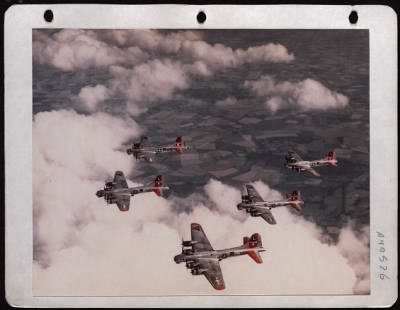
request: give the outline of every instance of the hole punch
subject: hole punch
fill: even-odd
[[[206,14],[202,11],[200,11],[197,15],[197,19],[198,23],[203,24],[205,22],[206,18]]]
[[[349,20],[351,24],[356,24],[358,20],[358,15],[356,11],[352,11],[349,16]]]
[[[49,9],[44,12],[44,17],[45,21],[49,23],[52,22],[52,21],[54,17],[52,10],[49,10]]]

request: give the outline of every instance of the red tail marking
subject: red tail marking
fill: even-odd
[[[299,199],[299,192],[296,190],[289,195],[287,195],[288,201],[298,201]],[[302,209],[299,203],[293,202],[295,203],[291,203],[290,206],[297,210],[301,212],[302,210]]]
[[[175,148],[176,146],[176,152],[179,154],[183,153],[182,152],[182,150],[181,146],[183,146],[179,143],[176,143]]]
[[[293,191],[290,195],[287,195],[289,201],[294,201],[298,200],[298,193],[297,191]]]
[[[303,211],[303,210],[300,205],[301,204],[296,203],[292,203],[291,205],[290,203],[291,207],[292,207],[298,211],[300,212]]]
[[[176,139],[175,148],[176,146],[176,152],[179,154],[183,153],[182,152],[182,145],[184,144],[183,140],[181,136],[178,136]]]
[[[216,284],[212,286],[217,290],[224,290],[225,288],[224,284]]]
[[[161,194],[161,190],[162,189],[158,188],[162,186],[162,176],[160,175],[156,177],[154,181],[154,187],[156,187],[156,188],[152,190],[159,196],[161,196],[162,192]]]
[[[261,258],[258,254],[257,252],[253,251],[248,251],[247,253],[255,262],[259,264],[263,263],[262,259]]]
[[[330,150],[325,158],[327,160],[331,160],[335,159],[335,151],[332,150],[331,152]]]
[[[261,238],[259,234],[258,233],[254,233],[250,238],[246,236],[244,237],[243,238],[243,242],[246,247],[250,249],[255,248],[258,246],[261,246]],[[261,258],[256,251],[251,250],[246,253],[255,261],[255,262],[259,264],[263,262]]]

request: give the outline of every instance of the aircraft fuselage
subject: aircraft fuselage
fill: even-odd
[[[336,166],[337,164],[337,160],[335,159],[319,159],[321,160],[305,161],[300,161],[292,163],[288,163],[286,164],[288,168],[298,168],[302,169],[314,167],[323,166]]]
[[[285,206],[289,206],[294,204],[298,204],[300,205],[304,204],[304,201],[300,200],[288,201],[289,200],[285,200],[281,201],[273,201],[253,202],[249,203],[245,202],[242,202],[237,205],[238,210],[247,209],[251,209],[255,207],[260,208],[265,208],[270,209],[276,207]]]
[[[174,257],[175,262],[178,263],[195,261],[199,259],[214,259],[221,260],[230,257],[238,256],[246,254],[250,251],[264,252],[266,250],[261,247],[255,248],[235,247],[221,250],[205,251],[198,251],[194,252],[189,249],[183,251],[188,251],[188,253],[193,252],[190,254],[179,254]]]
[[[115,195],[130,195],[132,196],[136,194],[142,193],[151,192],[155,190],[167,190],[170,188],[166,186],[159,187],[151,186],[138,186],[140,187],[122,188],[99,190],[96,194],[99,197],[103,197],[103,196],[107,197],[111,197]]]

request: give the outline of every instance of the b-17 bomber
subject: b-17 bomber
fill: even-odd
[[[132,148],[127,149],[127,154],[132,155],[136,160],[140,159],[144,159],[146,161],[150,163],[154,161],[154,156],[164,153],[175,152],[181,154],[185,150],[189,149],[190,147],[186,145],[186,144],[182,137],[178,136],[174,144],[163,146],[155,146],[150,144],[147,136],[141,136],[140,141],[132,144]]]
[[[214,289],[219,290],[225,289],[225,285],[219,261],[231,257],[243,255],[249,255],[255,262],[259,264],[263,262],[259,253],[266,250],[262,247],[261,237],[257,232],[250,237],[243,237],[243,245],[231,248],[219,250],[214,250],[203,230],[200,224],[192,223],[191,226],[191,240],[182,241],[182,252],[174,257],[174,261],[178,264],[183,262],[186,263],[186,268],[190,269],[192,275],[204,275],[213,287]]]
[[[129,187],[128,186],[126,179],[122,171],[116,171],[114,178],[112,182],[106,182],[104,189],[96,192],[96,197],[104,197],[105,201],[109,204],[116,204],[120,211],[128,211],[130,206],[130,197],[139,194],[149,192],[153,192],[159,196],[161,196],[163,190],[167,190],[170,188],[167,186],[163,186],[162,176],[158,175],[153,182],[145,186]]]
[[[277,222],[272,214],[271,209],[278,207],[282,207],[287,206],[291,207],[301,212],[302,210],[301,206],[305,202],[301,200],[301,196],[300,191],[296,190],[289,195],[287,195],[286,200],[278,200],[272,201],[264,200],[257,191],[251,184],[246,184],[245,189],[246,187],[247,194],[242,192],[242,201],[237,206],[238,210],[244,210],[252,216],[255,217],[261,217],[270,224],[275,225]]]
[[[337,167],[337,162],[335,152],[334,150],[328,152],[328,153],[324,158],[316,160],[306,161],[302,160],[300,156],[293,151],[289,151],[287,156],[285,158],[286,161],[284,165],[286,168],[294,170],[298,172],[302,172],[306,171],[316,176],[321,176],[313,167],[324,166],[332,166]]]

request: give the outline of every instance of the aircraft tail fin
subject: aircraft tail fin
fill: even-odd
[[[185,144],[184,140],[183,140],[182,136],[177,136],[175,145],[176,151],[179,154],[183,153],[182,152],[182,146],[186,145]]]
[[[158,196],[162,196],[162,190],[161,188],[163,184],[162,177],[161,175],[158,175],[155,179],[153,184],[154,188],[153,190]]]
[[[298,211],[302,212],[301,203],[302,205],[301,197],[301,193],[299,190],[295,190],[289,195],[287,195],[287,197],[288,201],[293,202],[289,205]]]
[[[140,137],[140,142],[138,143],[143,144],[144,144],[148,142],[149,138],[147,136],[143,135]]]
[[[293,201],[300,200],[301,198],[301,192],[298,190],[293,190],[291,194],[287,195],[288,202],[289,201]]]
[[[294,163],[298,160],[296,160],[294,151],[288,151],[288,153],[285,157],[286,164],[287,163]]]
[[[326,156],[325,155],[325,159],[330,160],[337,159],[335,158],[336,156],[335,152],[334,150],[330,150]]]
[[[329,164],[333,166],[337,166],[336,155],[335,151],[334,150],[330,150],[332,151],[329,151],[327,155],[326,155],[324,159],[330,161]]]
[[[249,252],[248,250],[247,253],[257,264],[263,263],[263,261],[257,249],[258,248],[262,247],[262,242],[261,237],[258,233],[254,233],[250,238],[246,236],[244,237],[243,238],[243,244],[245,248],[249,248]],[[253,249],[255,250],[250,250]]]

